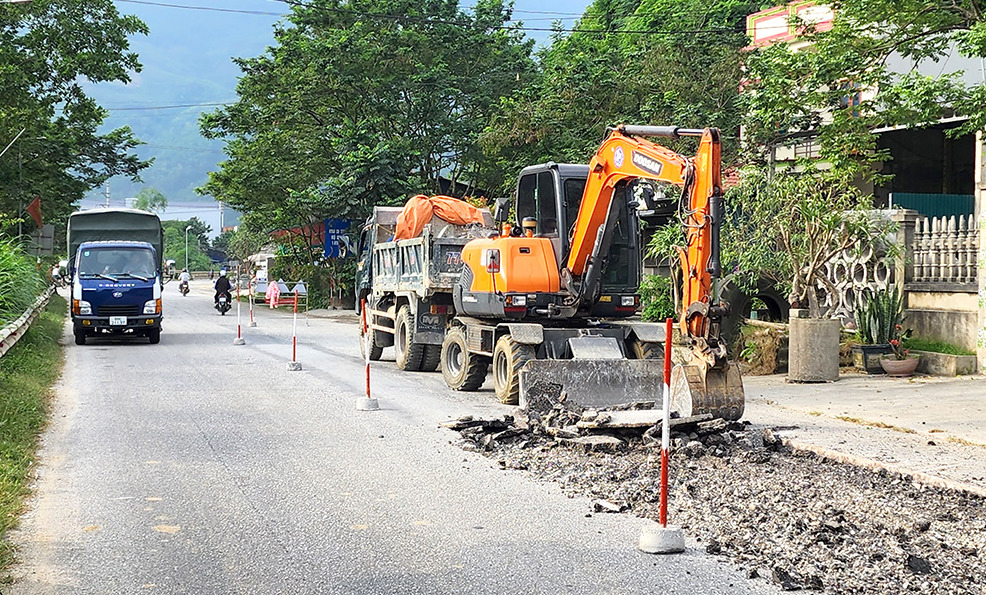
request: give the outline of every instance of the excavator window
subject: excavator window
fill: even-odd
[[[516,216],[518,221],[523,221],[524,218],[534,218],[537,222],[536,235],[558,237],[557,197],[552,171],[544,171],[539,173],[526,175],[521,178],[518,187]]]
[[[536,202],[535,195],[537,184],[537,176],[533,174],[522,176],[518,186],[516,216],[518,222],[523,220],[526,217],[536,217]]]

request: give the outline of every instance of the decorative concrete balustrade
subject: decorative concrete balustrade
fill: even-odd
[[[911,254],[913,265],[913,276],[907,280],[916,283],[930,283],[950,285],[967,285],[973,288],[977,282],[977,260],[979,245],[979,232],[976,220],[972,215],[950,216],[952,217],[919,218],[915,223],[914,237],[911,246]]]

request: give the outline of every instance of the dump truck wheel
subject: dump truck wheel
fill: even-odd
[[[148,336],[150,344],[159,344],[160,342],[161,331],[159,329],[155,329],[148,332]]]
[[[479,389],[485,381],[490,362],[489,358],[469,352],[464,329],[460,328],[453,328],[447,334],[442,344],[440,354],[442,374],[448,386],[454,390],[461,391],[474,391]]]
[[[421,370],[422,359],[425,345],[414,343],[414,326],[409,306],[401,306],[396,317],[394,342],[397,367],[405,371],[417,371]]]
[[[504,335],[496,342],[493,358],[493,369],[494,387],[497,397],[503,404],[517,405],[519,401],[520,383],[520,370],[529,360],[537,358],[533,346],[519,343],[508,335]]]
[[[86,335],[84,331],[75,331],[74,333],[75,345],[85,345],[86,341]]]
[[[663,343],[643,342],[638,339],[634,339],[631,343],[631,351],[635,359],[663,359]]]
[[[432,372],[438,370],[441,362],[441,354],[442,346],[440,345],[426,344],[423,349],[422,361],[420,369],[421,371]]]
[[[381,331],[369,329],[370,341],[369,359],[372,361],[376,361],[380,359],[384,348],[379,343],[379,335]],[[360,333],[360,353],[364,360],[367,358],[366,350],[366,344],[367,340],[366,335],[361,326]]]

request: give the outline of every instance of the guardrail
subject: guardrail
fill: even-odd
[[[33,305],[21,316],[1,329],[0,330],[0,357],[2,357],[22,338],[33,321],[48,303],[55,290],[55,286],[49,286],[37,299]]]

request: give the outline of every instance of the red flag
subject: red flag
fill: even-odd
[[[26,208],[27,213],[29,213],[36,223],[39,228],[43,225],[42,215],[41,210],[41,203],[40,198],[38,195]]]

